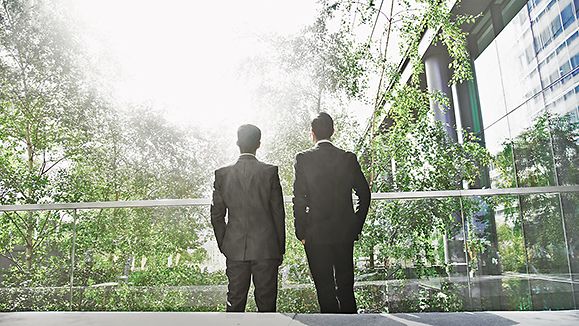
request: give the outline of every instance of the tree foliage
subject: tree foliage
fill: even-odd
[[[399,77],[395,62],[388,62],[384,52],[381,41],[370,41],[364,43],[373,58],[367,61],[377,63],[384,71],[380,77],[380,85],[375,103],[376,107],[371,119],[369,131],[360,151],[363,157],[373,191],[415,191],[461,189],[464,182],[473,183],[479,177],[481,168],[489,163],[490,157],[474,135],[465,132],[461,143],[454,142],[446,133],[444,125],[433,118],[431,103],[438,103],[443,110],[448,107],[448,100],[440,93],[427,91],[421,88],[420,80],[424,70],[419,44],[426,30],[436,30],[434,43],[438,42],[447,50],[451,60],[452,76],[448,84],[458,83],[472,78],[470,60],[466,46],[466,35],[460,26],[474,21],[474,16],[456,16],[451,13],[450,1],[420,0],[416,1],[401,1],[397,3],[401,10],[395,14],[382,11],[382,6],[375,2],[341,1],[326,3],[328,10],[338,17],[343,17],[352,12],[358,15],[358,27],[368,27],[374,33],[378,16],[385,16],[387,22],[377,34],[389,35],[393,29],[399,33],[401,50],[411,61],[413,74],[410,83],[403,85],[398,83]],[[456,213],[463,211],[466,216],[472,216],[482,205],[476,201],[442,200],[433,199],[417,201],[374,203],[361,240],[357,247],[359,255],[369,257],[372,266],[376,252],[383,266],[388,267],[392,261],[396,266],[405,261],[413,261],[416,266],[429,266],[442,263],[436,251],[443,249],[434,247],[435,239],[445,234],[453,234],[467,229],[471,238],[473,258],[484,248],[485,242],[478,237],[474,229],[462,224],[461,217]],[[349,34],[353,30],[352,21],[339,18],[339,29]]]
[[[215,165],[219,153],[212,153],[209,142],[170,124],[158,113],[142,107],[117,110],[89,77],[90,71],[83,48],[72,31],[70,17],[63,12],[57,1],[1,1],[0,19],[0,204],[17,204],[199,197],[207,191],[210,174],[206,167]],[[0,283],[15,286],[60,286],[68,283],[71,269],[73,241],[76,246],[75,263],[76,284],[89,285],[126,279],[132,270],[150,268],[151,273],[167,264],[168,257],[181,257],[171,265],[198,266],[207,257],[202,245],[206,241],[208,225],[204,209],[106,209],[80,212],[76,215],[70,211],[11,212],[0,215],[0,231],[1,257],[10,267],[6,275],[0,275]]]

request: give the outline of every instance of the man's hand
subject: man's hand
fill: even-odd
[[[307,240],[303,239],[302,238],[301,243],[305,246],[306,241]]]

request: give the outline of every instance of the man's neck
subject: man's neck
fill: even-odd
[[[244,152],[246,153],[240,153],[240,156],[251,156],[255,157],[256,155],[256,153]]]

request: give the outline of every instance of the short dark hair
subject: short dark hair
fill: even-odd
[[[248,124],[244,124],[239,127],[237,131],[237,138],[238,136],[237,144],[242,152],[255,152],[260,145],[261,136],[261,132],[259,128],[254,125]]]
[[[324,112],[320,112],[317,117],[312,120],[311,125],[312,130],[318,140],[329,139],[333,135],[334,131],[334,124],[333,120],[330,115]]]

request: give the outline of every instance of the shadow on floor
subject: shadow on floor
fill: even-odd
[[[435,326],[506,326],[517,325],[519,323],[510,319],[491,313],[486,313],[482,312],[480,313],[422,313],[418,315],[414,314],[395,314],[395,317],[409,321],[426,325]]]
[[[325,326],[329,325],[336,326],[369,325],[374,326],[406,326],[407,324],[397,321],[385,315],[366,315],[362,314],[358,315],[325,315],[321,318],[322,315],[313,315],[304,314],[294,316],[294,321],[297,321],[304,325],[311,326]]]
[[[468,313],[422,313],[420,314],[411,314],[355,315],[326,315],[322,318],[318,315],[298,315],[293,319],[304,325],[311,326],[322,326],[326,325],[341,326],[361,325],[384,326],[421,326],[425,325],[432,326],[510,326],[519,324],[518,322],[490,313],[478,313],[474,314]]]

